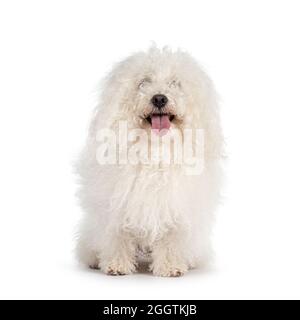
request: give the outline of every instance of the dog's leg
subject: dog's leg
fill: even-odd
[[[102,271],[109,275],[125,275],[133,273],[136,269],[136,250],[134,241],[128,237],[119,235],[114,238],[110,237],[110,241],[107,241],[105,245],[102,249],[100,263],[100,267]]]
[[[188,269],[187,263],[186,263],[183,255],[182,246],[182,238],[175,234],[170,234],[164,237],[161,241],[159,241],[153,246],[152,257],[153,261],[150,268],[154,275],[158,276],[171,277],[177,277],[183,275]]]
[[[90,267],[92,269],[98,269],[99,267],[99,262],[98,253],[94,250],[90,248],[88,240],[81,237],[78,241],[76,249],[76,254],[79,261],[85,265]]]

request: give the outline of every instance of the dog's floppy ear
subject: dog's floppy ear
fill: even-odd
[[[205,156],[210,159],[218,159],[223,156],[224,152],[224,140],[222,132],[220,120],[219,101],[219,97],[216,91],[212,82],[206,74],[204,74],[205,83],[201,85],[203,85],[201,89],[199,89],[197,103],[200,107],[200,111],[199,120],[202,124],[204,130],[205,140]]]
[[[222,132],[220,120],[219,107],[217,95],[212,87],[213,92],[210,94],[212,95],[209,99],[206,106],[206,122],[205,135],[206,137],[205,142],[205,146],[206,154],[209,158],[218,159],[223,156],[224,152],[224,138]]]
[[[115,72],[114,70],[100,83],[95,91],[96,95],[96,106],[93,111],[89,129],[89,135],[93,135],[96,133],[97,129],[110,127],[110,120],[119,112],[120,108],[120,104],[125,93],[126,86],[122,85],[121,79],[116,78]]]

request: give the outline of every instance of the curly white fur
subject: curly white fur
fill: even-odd
[[[221,172],[220,163],[223,142],[215,91],[209,78],[192,58],[186,52],[152,48],[147,52],[136,53],[118,64],[106,78],[98,106],[95,111],[88,138],[77,168],[80,176],[81,187],[78,194],[85,213],[78,235],[77,253],[80,261],[91,267],[100,268],[107,274],[129,274],[136,271],[139,252],[148,252],[151,259],[150,270],[157,276],[177,276],[183,274],[190,268],[207,265],[211,256],[210,238],[213,212],[218,202]],[[176,117],[176,121],[172,122],[170,133],[175,128],[181,131],[185,128],[199,128],[204,130],[205,137],[204,148],[204,169],[201,175],[186,175],[183,165],[164,165],[160,163],[112,165],[99,165],[96,158],[97,142],[96,135],[98,130],[104,128],[116,129],[118,121],[126,120],[129,128],[142,128],[149,132],[152,127],[143,119],[152,111],[151,98],[155,93],[164,93],[168,98],[168,108]]]

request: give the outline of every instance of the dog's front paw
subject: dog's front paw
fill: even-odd
[[[187,267],[183,264],[178,265],[160,264],[155,264],[154,262],[150,268],[150,269],[153,273],[155,276],[168,277],[179,277],[183,275],[187,272]]]
[[[131,261],[127,261],[120,259],[113,259],[115,260],[111,261],[105,265],[102,265],[101,268],[105,274],[115,276],[122,275],[126,275],[131,274],[136,271],[136,266]]]
[[[127,273],[123,270],[120,268],[116,268],[108,267],[108,268],[105,273],[108,275],[116,276],[121,275],[125,275],[130,273]]]

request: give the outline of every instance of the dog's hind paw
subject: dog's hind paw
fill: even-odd
[[[184,275],[185,271],[178,269],[173,269],[175,270],[170,270],[169,275],[171,277],[179,277]]]
[[[94,263],[96,264],[89,264],[89,268],[93,270],[99,270],[100,268],[98,263]]]

